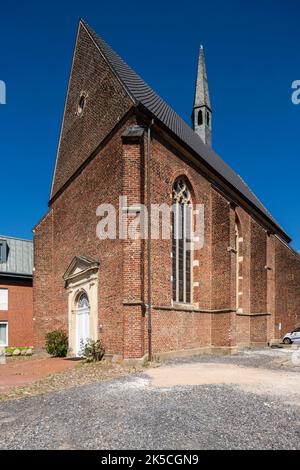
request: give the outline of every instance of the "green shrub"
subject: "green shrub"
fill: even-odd
[[[65,332],[61,330],[55,330],[46,334],[46,349],[47,353],[55,357],[66,357],[68,349],[68,338]]]
[[[105,353],[105,350],[100,340],[95,341],[91,339],[88,339],[86,343],[81,342],[81,350],[80,352],[82,357],[86,357],[87,361],[92,362],[101,361]]]

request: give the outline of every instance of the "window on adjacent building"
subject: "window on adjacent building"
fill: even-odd
[[[0,288],[0,311],[3,310],[8,310],[8,289],[2,288]]]
[[[4,347],[8,346],[8,326],[7,322],[0,322],[0,347]]]
[[[173,201],[172,220],[172,268],[173,290],[173,301],[183,303],[192,303],[191,269],[192,265],[192,242],[191,238],[192,234],[192,215],[193,213],[191,195],[186,183],[185,179],[179,179],[174,183],[172,197]]]

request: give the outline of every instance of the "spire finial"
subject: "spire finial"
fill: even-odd
[[[208,85],[205,62],[204,55],[203,46],[201,43],[200,45],[197,75],[195,90],[194,104],[192,118],[194,131],[199,135],[205,144],[211,146],[211,120],[212,114],[209,94]]]

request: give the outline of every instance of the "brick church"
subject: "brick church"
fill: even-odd
[[[211,145],[212,115],[203,51],[200,50],[191,128],[84,22],[80,21],[78,30],[66,100],[48,211],[34,229],[34,341],[36,347],[43,347],[46,332],[61,327],[68,333],[70,354],[78,356],[80,343],[88,338],[103,340],[107,354],[131,360],[153,355],[162,357],[171,354],[193,354],[215,350],[229,352],[243,346],[264,345],[278,339],[300,323],[300,258],[290,245],[290,238],[240,177],[216,154]],[[138,214],[140,205],[167,204],[175,208],[171,215],[171,235],[170,239],[114,238],[100,239],[97,235],[97,208],[102,202],[117,208],[118,216],[131,217]],[[194,249],[190,238],[199,205],[203,208],[203,245]],[[127,206],[119,207],[119,196],[127,196]],[[148,219],[150,230],[152,221],[150,211]]]

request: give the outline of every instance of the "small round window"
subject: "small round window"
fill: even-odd
[[[84,94],[83,93],[80,97],[78,104],[77,110],[77,114],[80,115],[82,115],[83,112],[86,104],[86,95]]]

